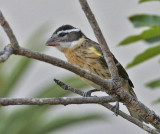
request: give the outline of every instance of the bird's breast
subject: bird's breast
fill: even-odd
[[[65,55],[68,61],[71,62],[71,63],[81,67],[82,68],[86,69],[102,78],[107,79],[111,78],[110,77],[110,74],[107,66],[106,66],[101,62],[100,57],[101,55],[98,53],[94,51],[93,47],[86,47],[86,44],[85,46],[81,45],[79,46],[74,49],[70,49],[65,52]]]
[[[68,61],[71,62],[71,63],[81,67],[82,69],[84,67],[85,63],[85,55],[84,57],[83,52],[80,51],[82,50],[69,49],[71,50],[67,50],[65,53],[65,55]]]

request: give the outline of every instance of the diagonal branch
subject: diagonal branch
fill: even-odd
[[[75,73],[80,76],[92,81],[101,86],[106,88],[107,89],[111,89],[111,81],[106,79],[106,80],[101,78],[96,75],[92,73],[87,70],[81,68],[68,62],[66,62],[62,60],[55,57],[50,56],[37,52],[24,48],[20,47],[19,49],[14,50],[13,54],[19,55],[26,56],[26,57],[42,61],[43,62],[45,62],[53,65],[56,66],[66,69],[74,73]]]
[[[101,47],[101,49],[103,53],[105,59],[107,63],[109,70],[111,74],[112,79],[117,80],[119,80],[119,76],[118,71],[112,56],[112,53],[111,53],[106,41],[105,40],[104,36],[103,35],[95,18],[94,15],[91,10],[87,2],[87,0],[79,0],[79,1],[84,12],[91,26],[98,41]]]
[[[3,28],[7,35],[10,40],[10,42],[14,48],[18,48],[19,47],[18,42],[11,28],[8,23],[5,19],[1,11],[0,12],[0,24]]]
[[[120,110],[119,111],[119,116],[120,116],[131,122],[136,125],[148,132],[152,134],[159,134],[159,132],[158,132],[147,125],[143,123],[137,119],[133,117],[128,115]],[[67,90],[80,95],[81,96],[85,95],[84,94],[84,91],[79,90],[75,88],[71,87],[67,85],[61,81],[56,79],[53,80],[58,84],[56,85],[59,85],[62,89]],[[99,102],[97,103],[105,107],[113,112],[114,112],[114,109],[112,109],[112,105],[111,105],[106,102]],[[114,102],[115,101],[119,99],[115,96],[109,96],[107,97],[111,97],[115,98]],[[91,96],[90,98],[92,98]]]
[[[160,129],[160,117],[153,112],[153,111],[148,108],[143,104],[141,102],[137,101],[129,94],[125,92],[121,85],[122,85],[120,80],[116,65],[115,64],[112,55],[106,42],[102,33],[94,16],[94,15],[91,10],[87,2],[87,0],[79,0],[79,1],[84,12],[94,32],[99,43],[100,43],[101,49],[103,53],[105,59],[107,63],[109,70],[111,74],[113,87],[114,89],[112,90],[116,92],[114,93],[119,96],[121,100],[121,102],[131,109],[138,113],[140,116],[144,117],[144,121],[146,122],[150,122],[152,125],[158,129]],[[105,91],[108,93],[106,89]]]
[[[4,49],[4,51],[0,51],[0,63],[6,61],[13,52],[13,50],[12,45],[7,45]]]

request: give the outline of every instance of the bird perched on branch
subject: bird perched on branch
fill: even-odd
[[[46,42],[47,47],[48,46],[54,46],[59,50],[64,53],[68,61],[72,63],[93,73],[104,79],[110,79],[111,77],[107,64],[104,58],[99,44],[86,37],[82,32],[81,30],[70,25],[64,25],[60,27],[52,34],[51,38]],[[113,58],[117,67],[119,75],[121,79],[123,88],[129,93],[136,99],[137,99],[136,95],[133,90],[132,88],[134,87],[132,82],[129,78],[128,74],[127,73],[123,67],[117,60],[113,55]],[[90,81],[84,78],[82,78],[86,83],[99,90],[101,90],[101,87]],[[128,108],[129,111],[131,115],[132,116],[136,118],[141,120],[141,119],[135,112]]]

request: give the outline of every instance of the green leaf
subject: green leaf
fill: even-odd
[[[156,42],[160,42],[160,36],[156,36],[145,40],[147,43],[151,43],[152,44]]]
[[[160,1],[160,0],[140,0],[139,3],[148,2]]]
[[[137,55],[132,62],[127,65],[127,68],[130,68],[147,60],[156,56],[160,54],[160,45],[156,46],[151,48],[149,48],[143,52]]]
[[[134,15],[130,17],[129,18],[130,22],[135,26],[133,27],[142,27],[147,26],[151,27],[152,26],[156,26],[160,25],[160,16],[156,15],[150,15],[144,14],[140,14],[138,15]]]
[[[157,79],[153,81],[147,83],[146,86],[152,89],[154,89],[160,87],[160,79]]]
[[[160,26],[156,26],[154,27],[153,27],[142,32],[141,34],[137,35],[130,36],[126,38],[119,43],[119,46],[125,45],[139,41],[149,39],[155,37],[160,36]]]

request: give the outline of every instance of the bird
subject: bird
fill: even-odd
[[[73,26],[66,24],[68,25],[63,25],[56,29],[55,31],[45,44],[48,46],[53,46],[55,47],[64,54],[68,61],[69,62],[82,68],[88,70],[93,73],[104,79],[111,79],[111,75],[108,68],[107,64],[104,58],[99,44],[92,40],[87,37],[80,29]],[[137,96],[133,90],[134,86],[128,75],[126,71],[123,67],[118,61],[112,53],[112,55],[113,59],[118,70],[119,75],[122,83],[122,87],[137,100]],[[102,88],[98,85],[86,79],[81,77],[82,80],[97,90],[102,90]],[[141,116],[140,116],[134,111],[127,107],[128,111],[129,111],[130,115],[140,120],[141,122],[142,118]]]

